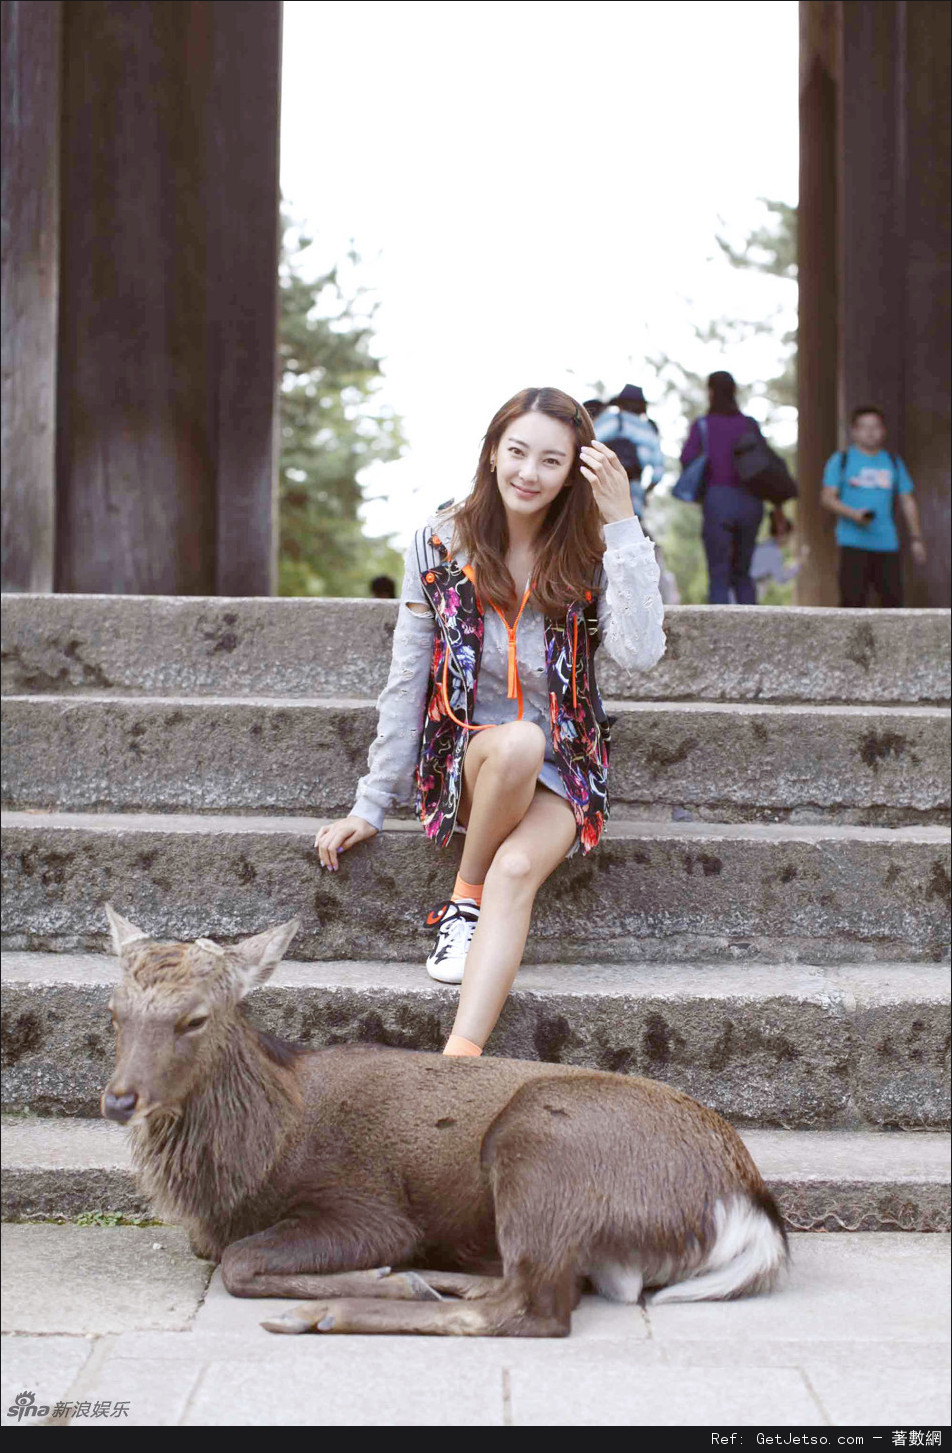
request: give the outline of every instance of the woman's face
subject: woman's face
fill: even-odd
[[[531,515],[545,511],[567,482],[577,454],[575,434],[571,427],[540,412],[529,412],[512,421],[503,433],[496,451],[496,481],[506,511],[519,515]]]

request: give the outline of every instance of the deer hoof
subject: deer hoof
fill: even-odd
[[[409,1294],[409,1299],[423,1301],[444,1301],[442,1295],[429,1285],[424,1278],[415,1272],[410,1271],[395,1274],[392,1278],[394,1282],[398,1282],[404,1286]]]
[[[260,1324],[264,1329],[274,1333],[292,1335],[304,1333],[310,1330],[312,1323],[290,1313],[264,1321]]]
[[[268,1331],[289,1335],[295,1335],[317,1330],[320,1318],[324,1317],[326,1312],[326,1302],[299,1304],[280,1315],[262,1322],[261,1326]]]

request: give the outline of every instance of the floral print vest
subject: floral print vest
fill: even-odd
[[[436,618],[428,694],[416,780],[416,807],[426,833],[441,846],[448,845],[456,820],[462,787],[463,762],[473,716],[484,631],[483,612],[469,566],[460,567],[438,536],[428,532],[426,558],[420,560],[422,587]],[[575,816],[582,852],[587,853],[597,845],[609,812],[608,785],[610,725],[603,708],[594,676],[594,655],[599,643],[597,606],[590,590],[585,601],[571,604],[564,619],[544,618],[545,652],[554,758]]]

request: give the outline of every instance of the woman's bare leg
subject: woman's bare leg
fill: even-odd
[[[453,1033],[483,1047],[494,1027],[521,963],[536,891],[564,858],[575,836],[576,824],[572,810],[563,798],[536,783],[533,799],[523,818],[498,847],[485,878],[480,919],[469,950]]]
[[[530,722],[512,722],[478,733],[470,742],[464,761],[462,797],[459,816],[467,829],[459,872],[464,881],[475,885],[483,883],[497,849],[524,817],[533,799],[545,749],[545,738],[541,728]]]

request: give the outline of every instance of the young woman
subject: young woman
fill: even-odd
[[[702,535],[708,566],[710,604],[729,604],[732,590],[737,605],[757,604],[756,586],[750,574],[750,566],[764,510],[763,501],[744,488],[735,465],[733,446],[742,435],[758,428],[755,420],[742,414],[737,403],[735,379],[727,371],[716,371],[707,378],[709,410],[706,416],[706,447],[699,421],[695,420],[681,455],[682,466],[686,466],[705,451],[708,458],[706,485],[703,500],[703,524]]]
[[[557,389],[526,389],[498,410],[484,438],[473,491],[459,507],[441,510],[417,535],[409,548],[388,684],[378,701],[379,727],[351,815],[321,828],[315,841],[322,866],[336,871],[339,854],[379,832],[386,812],[408,797],[415,778],[417,808],[427,834],[445,847],[457,826],[466,830],[454,892],[427,919],[439,931],[426,967],[433,978],[462,985],[456,1020],[444,1053],[479,1055],[497,1020],[520,964],[536,892],[564,857],[596,847],[608,812],[608,726],[594,679],[593,656],[600,639],[622,667],[646,671],[665,651],[655,554],[632,511],[627,475],[608,447],[595,441],[591,418],[575,400]]]

